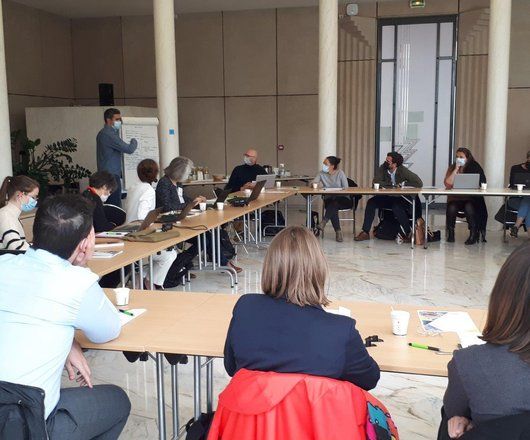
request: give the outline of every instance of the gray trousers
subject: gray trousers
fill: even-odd
[[[50,440],[89,440],[93,439],[104,440],[114,440],[118,438],[124,427],[130,413],[131,405],[128,397],[122,389],[113,385],[96,385],[92,389],[85,387],[61,389],[59,402],[47,420],[47,429]]]

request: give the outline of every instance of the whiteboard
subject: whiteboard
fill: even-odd
[[[138,183],[137,169],[138,163],[144,159],[152,159],[159,164],[158,126],[159,122],[156,117],[122,117],[121,138],[129,144],[132,137],[138,141],[138,146],[133,154],[123,154],[123,189],[128,190]]]

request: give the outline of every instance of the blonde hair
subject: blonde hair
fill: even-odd
[[[308,228],[298,226],[293,226],[285,229],[276,236],[271,243],[264,260],[261,285],[264,293],[274,298],[284,298],[289,302],[299,306],[314,305],[321,305],[326,306],[330,303],[325,294],[325,285],[328,274],[328,265],[322,249],[318,241]]]

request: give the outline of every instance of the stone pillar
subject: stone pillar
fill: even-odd
[[[168,165],[171,160],[179,154],[178,111],[175,36],[175,17],[173,0],[153,0],[155,51],[157,102],[159,123],[160,165],[161,170]]]
[[[0,185],[6,176],[12,175],[12,161],[11,144],[10,129],[7,84],[5,54],[3,16],[2,7],[2,3],[0,0],[0,158]]]
[[[338,0],[319,0],[319,131],[319,153],[318,164],[319,168],[324,157],[331,155],[336,155],[337,129],[337,84],[338,40]]]

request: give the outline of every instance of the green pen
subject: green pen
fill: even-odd
[[[440,348],[435,347],[417,343],[408,343],[409,346],[416,348],[434,351],[439,352],[440,350]]]
[[[131,312],[126,310],[120,309],[119,308],[119,312],[126,314],[126,315],[134,317],[134,314]]]

